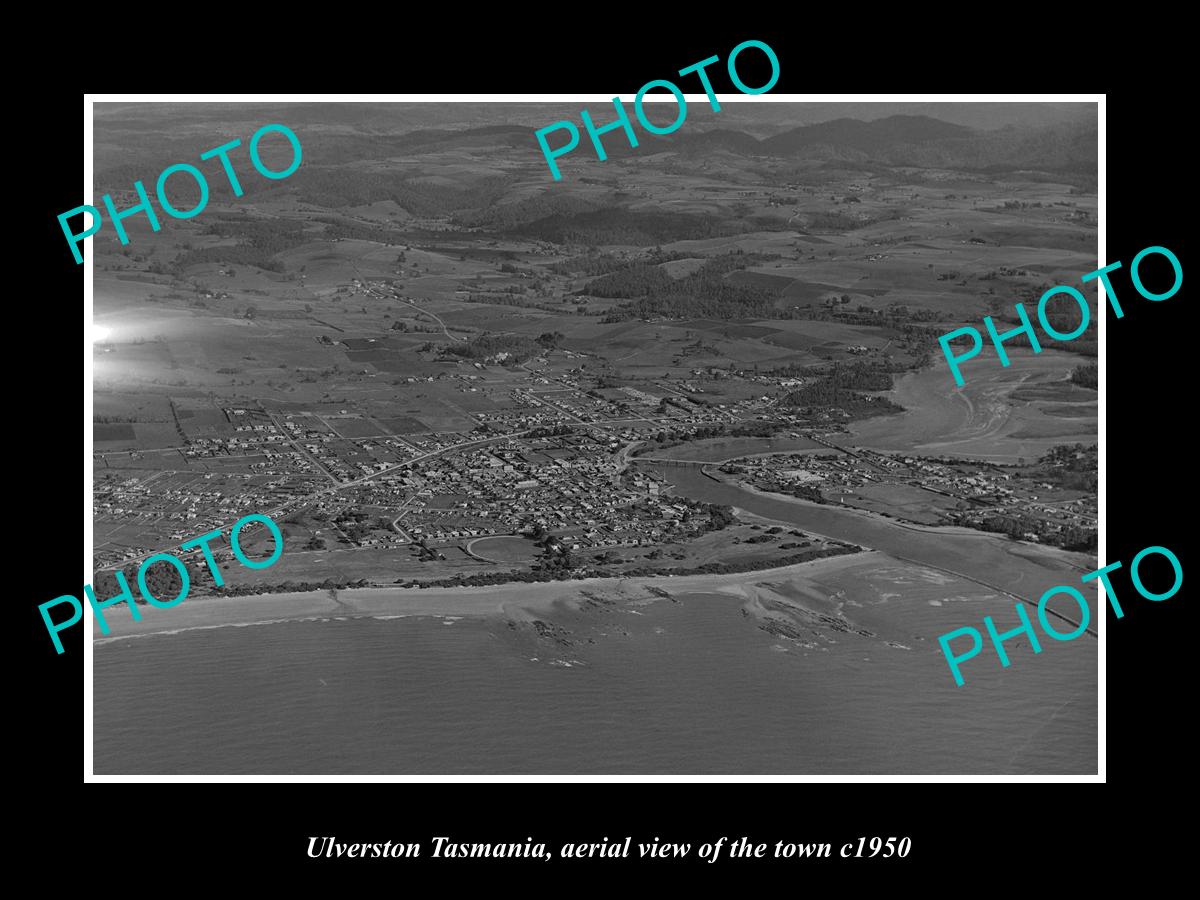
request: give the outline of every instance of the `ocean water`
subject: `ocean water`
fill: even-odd
[[[1090,634],[1066,643],[1043,638],[1037,655],[1023,636],[1006,643],[1012,662],[1004,669],[990,647],[963,667],[966,685],[955,686],[936,637],[991,615],[1002,629],[1017,625],[1013,604],[996,586],[1030,597],[1079,577],[1073,563],[1046,549],[980,534],[934,536],[881,519],[757,496],[684,469],[667,469],[682,494],[742,508],[877,550],[848,564],[816,564],[782,582],[747,572],[745,597],[697,593],[659,600],[635,591],[614,602],[562,585],[563,598],[535,624],[497,618],[366,617],[199,630],[99,643],[95,648],[94,760],[96,773],[187,774],[677,774],[1086,774],[1097,772],[1097,642]]]
[[[95,771],[102,774],[699,773],[1085,773],[1096,771],[1095,641],[1055,645],[1039,655],[1014,647],[1009,670],[983,655],[965,668],[969,684],[956,689],[930,631],[944,621],[929,600],[952,595],[959,607],[990,602],[963,594],[972,588],[926,580],[895,589],[896,570],[865,568],[837,578],[845,593],[829,592],[845,616],[873,636],[817,629],[803,642],[767,632],[739,596],[692,594],[669,600],[559,605],[544,615],[542,628],[497,618],[366,618],[222,628],[115,641],[95,647]],[[784,584],[777,596],[825,593],[820,583],[798,590]]]

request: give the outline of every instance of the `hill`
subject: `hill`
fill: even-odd
[[[966,138],[974,133],[969,129],[926,116],[898,115],[868,122],[846,118],[795,128],[760,142],[759,151],[773,156],[790,157],[819,146],[860,152],[873,157],[900,145]]]

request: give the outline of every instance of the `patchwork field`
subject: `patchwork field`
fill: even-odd
[[[661,506],[650,482],[619,483],[633,447],[657,459],[710,461],[839,445],[1030,462],[1062,443],[1096,443],[1097,393],[1068,382],[1086,356],[1058,351],[1014,353],[1014,366],[1000,369],[985,353],[967,366],[968,386],[954,390],[935,337],[1095,267],[1097,197],[1086,115],[1066,129],[1077,138],[1064,146],[1060,132],[1005,132],[1005,141],[974,129],[945,144],[933,137],[922,165],[903,158],[912,152],[910,122],[881,120],[874,144],[786,144],[811,124],[771,119],[743,135],[694,131],[605,161],[570,157],[571,176],[555,184],[514,136],[513,122],[535,123],[550,113],[545,105],[479,112],[494,132],[439,109],[437,135],[413,125],[434,111],[370,104],[348,120],[308,122],[315,155],[293,179],[256,181],[243,197],[216,182],[205,214],[152,231],[142,216],[128,219],[129,245],[103,230],[94,237],[96,323],[93,446],[98,484],[97,539],[115,553],[168,545],[172,536],[254,506],[287,510],[291,545],[278,577],[337,581],[361,576],[391,581],[490,569],[461,548],[471,539],[505,565],[532,565],[524,538],[493,537],[440,541],[441,559],[420,559],[396,520],[427,510],[445,513],[464,535],[489,518],[462,515],[462,505],[491,504],[494,516],[547,483],[576,485],[574,497],[614,485]],[[128,165],[151,171],[176,160],[181,141],[200,140],[216,119],[173,109],[102,111],[96,130],[97,188],[122,191]],[[866,487],[845,502],[922,522],[943,504],[937,495]],[[719,553],[717,537],[670,551],[697,560]],[[470,450],[515,435],[521,451],[471,457]],[[769,541],[738,545],[741,557],[778,554]],[[525,524],[557,522],[553,509],[525,510]],[[652,549],[620,549],[627,569]],[[638,515],[613,533],[639,533]]]

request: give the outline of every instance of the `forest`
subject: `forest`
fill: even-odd
[[[1094,390],[1098,390],[1098,364],[1093,363],[1091,364],[1083,364],[1074,368],[1070,377],[1071,382],[1078,386]]]
[[[354,168],[312,167],[306,165],[289,178],[284,189],[306,202],[331,209],[359,206],[391,200],[415,217],[438,217],[465,210],[487,206],[501,196],[509,185],[509,179],[499,176],[479,179],[470,184],[451,186],[416,180],[397,180],[394,174],[381,170],[366,171]]]
[[[1038,317],[1032,309],[1049,285],[1043,285],[1035,288],[1028,287],[1017,293],[1029,302],[1023,305],[1037,332],[1037,340],[1040,348],[1066,351],[1089,357],[1098,357],[1098,327],[1094,316],[1089,315],[1089,325],[1079,337],[1071,340],[1059,340],[1052,337],[1040,326]],[[1080,310],[1074,303],[1059,303],[1053,306],[1048,304],[1045,310],[1046,320],[1055,332],[1062,334],[1071,334],[1079,327],[1081,320]],[[1012,329],[1021,327],[1022,323],[1014,310],[993,316],[997,330],[1001,334]],[[1023,332],[1005,339],[1005,346],[1032,347],[1028,334]]]
[[[1080,443],[1056,445],[1041,457],[1034,471],[1034,478],[1053,483],[1062,488],[1095,494],[1098,489],[1098,445],[1086,446]]]
[[[640,264],[595,279],[584,290],[594,296],[632,300],[613,308],[603,320],[607,323],[624,321],[633,318],[705,318],[723,321],[733,319],[775,316],[779,290],[744,284],[731,284],[724,279],[727,274],[773,258],[762,254],[738,252],[708,259],[695,273],[673,280],[657,266]]]
[[[603,253],[598,255],[592,254],[583,255],[560,261],[549,266],[550,270],[560,274],[591,276],[605,275],[635,266],[645,264],[645,260],[632,260],[609,253]],[[683,258],[688,258],[685,254],[673,252],[667,253],[657,249],[652,252],[652,262],[656,264]]]
[[[485,333],[476,336],[466,343],[457,343],[440,348],[443,353],[479,362],[496,361],[506,365],[516,365],[545,352],[545,347],[528,336],[504,333]]]
[[[560,192],[545,191],[538,195],[513,202],[461,212],[450,220],[453,224],[470,228],[479,228],[495,231],[511,231],[533,222],[556,216],[565,216],[597,210],[597,203]]]
[[[232,238],[240,240],[240,244],[196,249],[187,249],[175,257],[168,269],[177,274],[191,266],[206,263],[214,263],[253,266],[269,271],[282,272],[285,266],[274,259],[275,255],[315,239],[315,235],[306,234],[307,223],[289,220],[239,217],[216,219],[207,225],[204,234],[224,239]]]
[[[859,391],[884,391],[893,388],[892,375],[883,368],[857,362],[848,364],[836,363],[815,381],[789,392],[779,402],[779,407],[802,407],[812,409],[825,409],[836,408],[846,411],[852,420],[902,412],[905,408],[885,397],[865,395]]]
[[[742,233],[748,228],[738,223],[717,221],[713,218],[686,213],[644,212],[618,208],[611,208],[580,213],[554,214],[512,229],[512,233],[561,244],[650,246],[682,240],[696,240]]]
[[[834,377],[840,386],[853,390],[872,391],[884,391],[893,389],[893,373],[901,373],[908,370],[904,365],[890,360],[873,361],[856,360],[847,362],[835,362],[830,366],[792,364],[772,369],[762,373],[774,377]]]

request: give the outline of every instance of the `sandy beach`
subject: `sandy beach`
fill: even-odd
[[[741,573],[597,578],[570,581],[445,588],[368,588],[339,590],[335,602],[328,591],[255,595],[227,598],[192,597],[172,609],[138,606],[142,621],[132,621],[124,606],[106,609],[110,635],[101,635],[98,623],[93,622],[93,640],[97,644],[128,638],[209,628],[260,625],[288,621],[395,616],[473,616],[502,615],[516,619],[529,619],[559,601],[579,601],[583,592],[615,600],[629,600],[656,596],[648,587],[675,595],[689,593],[723,593],[744,599],[750,598],[744,587],[762,579],[783,579],[801,575],[826,574],[882,556],[874,551],[819,559],[793,565]]]

